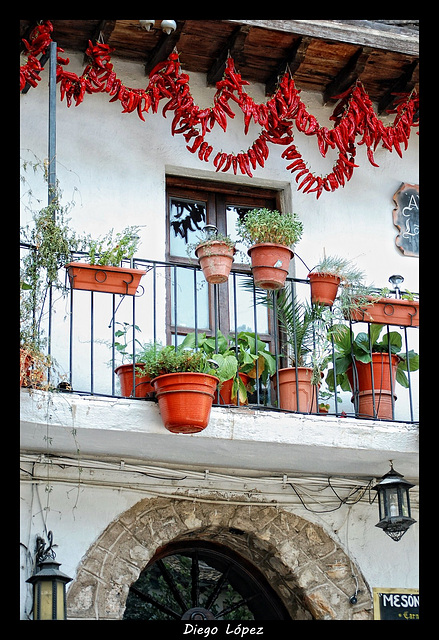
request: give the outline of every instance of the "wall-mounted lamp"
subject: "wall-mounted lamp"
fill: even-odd
[[[160,27],[165,33],[169,35],[171,33],[175,30],[177,26],[175,20],[162,20],[160,26]],[[141,28],[147,31],[154,27],[156,20],[139,20]]]
[[[53,550],[53,534],[49,530],[48,535],[49,545],[47,549],[43,539],[37,536],[36,564],[38,568],[37,572],[26,581],[33,585],[33,620],[66,620],[66,595],[65,591],[66,585],[72,579],[58,570],[61,563],[55,562],[55,553]]]
[[[410,526],[416,522],[411,516],[409,491],[414,485],[404,480],[402,475],[394,470],[392,462],[390,460],[391,470],[385,474],[373,489],[378,492],[379,510],[379,516],[380,520],[376,526],[380,528],[395,541],[399,541]]]

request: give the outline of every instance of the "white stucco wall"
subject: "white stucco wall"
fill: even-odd
[[[324,193],[320,199],[297,191],[281,157],[282,147],[270,146],[270,155],[264,169],[256,168],[253,178],[215,173],[213,165],[204,163],[187,151],[184,137],[170,134],[171,115],[165,120],[160,113],[146,115],[143,123],[135,113],[122,115],[119,103],[109,103],[107,94],[87,95],[81,106],[68,108],[65,103],[57,102],[57,174],[67,202],[74,198],[77,204],[71,214],[72,226],[80,232],[101,235],[113,226],[118,231],[128,224],[142,226],[139,256],[162,261],[165,256],[165,176],[166,172],[283,189],[286,209],[295,211],[304,222],[304,236],[295,251],[311,269],[324,252],[352,258],[366,273],[368,282],[384,287],[390,274],[398,273],[404,276],[404,288],[419,291],[417,258],[404,256],[394,244],[397,231],[392,222],[393,196],[402,182],[418,184],[418,137],[414,131],[402,159],[381,149],[374,154],[380,169],[370,166],[363,148],[358,148],[356,159],[358,165],[349,184],[333,193]],[[43,524],[56,532],[57,556],[64,572],[73,577],[79,562],[91,544],[112,520],[142,497],[139,493],[108,488],[67,486],[53,483],[49,503],[45,486],[33,487],[26,482],[22,495],[22,542],[33,553],[34,535],[43,533]],[[375,527],[378,510],[362,504],[318,517],[297,506],[298,514],[322,525],[358,562],[370,586],[394,586],[411,588],[417,586],[416,524],[397,545]],[[20,150],[23,157],[47,158],[47,71],[40,85],[20,97]],[[247,137],[243,135],[242,116],[238,114],[225,134],[218,128],[210,135],[215,148],[237,152],[248,147],[257,135],[257,129],[252,123]],[[313,169],[326,174],[333,165],[333,157],[321,158],[315,140],[296,133],[296,144]],[[126,86],[145,87],[148,81],[141,64],[126,63],[115,59],[115,70]],[[214,89],[205,87],[205,75],[190,73],[191,90],[197,103],[204,107],[211,105]],[[320,123],[329,122],[332,106],[322,107],[320,94],[301,93],[301,98]],[[83,67],[83,55],[66,52],[70,59],[70,70],[80,73]],[[256,100],[265,100],[263,86],[251,84],[247,89]],[[39,181],[29,176],[35,194],[39,194],[44,204],[47,196]],[[305,278],[308,271],[299,259],[295,259],[295,276]],[[145,341],[151,326],[145,309]],[[29,599],[24,595],[22,611],[30,611]],[[25,551],[22,564],[24,575],[29,568]],[[108,309],[98,311],[108,318]],[[29,221],[24,210],[22,223]],[[163,310],[159,327],[164,327]],[[383,119],[390,124],[393,116]]]
[[[304,223],[304,234],[297,246],[292,268],[297,278],[306,278],[308,272],[326,252],[352,259],[366,273],[366,283],[379,287],[389,286],[388,277],[396,273],[404,276],[403,289],[419,291],[419,262],[417,258],[404,256],[395,244],[397,230],[392,221],[393,195],[403,182],[417,184],[419,180],[418,157],[419,136],[414,128],[408,147],[402,158],[379,147],[374,156],[380,168],[371,167],[363,147],[358,147],[356,161],[359,165],[349,183],[332,193],[323,193],[318,201],[314,195],[297,191],[294,177],[284,169],[288,163],[281,159],[282,146],[270,145],[270,155],[263,169],[258,166],[252,178],[214,171],[213,164],[200,161],[197,154],[191,154],[182,135],[170,136],[171,114],[166,118],[161,115],[162,103],[157,114],[147,113],[143,123],[135,112],[122,115],[120,102],[110,103],[108,94],[87,95],[77,108],[57,101],[57,175],[66,202],[76,202],[71,212],[71,227],[97,237],[114,227],[117,232],[128,224],[141,226],[139,257],[157,260],[164,260],[166,224],[165,175],[169,173],[261,186],[269,186],[282,190],[285,210],[295,211]],[[48,89],[45,75],[39,86],[21,97],[21,133],[20,148],[22,157],[32,159],[34,154],[42,160],[48,156],[47,143]],[[238,111],[234,120],[230,120],[226,135],[218,126],[209,136],[215,150],[236,151],[248,148],[259,133],[259,128],[252,122],[246,137],[243,132],[243,115]],[[312,170],[324,175],[330,171],[336,156],[330,149],[325,159],[320,156],[314,136],[308,137],[296,131],[295,143]],[[114,60],[116,73],[128,87],[146,87],[148,82],[142,65]],[[205,74],[190,73],[190,87],[196,103],[203,107],[211,106],[215,89],[205,86]],[[88,385],[89,329],[87,324],[75,346],[78,375]],[[321,124],[332,126],[329,118],[334,106],[322,106],[320,93],[301,93],[302,99]],[[61,304],[54,320],[64,328],[53,348],[58,351],[61,373],[68,370],[65,333],[68,329],[65,305]],[[148,295],[137,301],[142,319],[142,342],[152,338],[152,314]],[[159,287],[157,324],[159,340],[164,338],[165,313],[163,292],[164,278],[159,276]],[[409,402],[407,394],[398,386],[397,419],[407,419]],[[110,338],[104,333],[95,337],[97,353],[94,362],[109,361],[109,348],[98,344]],[[25,175],[44,206],[47,196],[40,179],[29,171]],[[108,301],[98,304],[96,326],[106,327],[105,321],[111,314]],[[83,56],[66,52],[70,59],[69,69],[80,74],[83,67]],[[251,83],[246,90],[259,102],[266,100],[263,86]],[[84,317],[88,317],[89,296],[79,293]],[[418,352],[417,331],[410,331],[408,346]],[[345,394],[339,410],[351,411],[350,394]],[[109,392],[107,382],[95,388],[97,392]],[[416,398],[418,378],[416,373],[412,378]],[[394,117],[383,115],[382,119],[389,125]],[[23,224],[29,220],[29,213],[23,209]],[[151,276],[143,278],[143,284],[148,288]],[[128,304],[126,300],[119,311],[122,315]]]

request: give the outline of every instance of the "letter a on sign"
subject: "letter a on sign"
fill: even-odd
[[[415,185],[403,183],[393,197],[396,207],[393,211],[393,223],[398,228],[399,232],[396,238],[396,245],[405,255],[419,257],[419,185]]]

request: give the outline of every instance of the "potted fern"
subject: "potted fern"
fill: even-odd
[[[136,226],[129,226],[114,235],[114,229],[110,230],[105,236],[96,240],[90,240],[88,248],[88,262],[70,262],[65,265],[68,275],[71,288],[76,289],[112,293],[124,295],[135,295],[141,278],[147,272],[143,270],[130,268],[120,266],[122,261],[132,259],[137,250],[140,238],[137,233],[140,227]]]
[[[262,208],[250,210],[237,221],[237,230],[241,237],[244,244],[249,246],[248,253],[251,259],[252,271],[256,286],[263,289],[276,290],[284,286],[290,262],[294,255],[291,246],[300,241],[303,231],[303,225],[296,214],[291,213],[282,214],[278,211]]]
[[[355,286],[362,281],[364,277],[364,273],[355,267],[352,261],[338,256],[325,256],[308,274],[308,278],[310,282],[311,292],[311,300],[313,304],[319,304],[328,306],[332,306],[337,295],[339,284],[350,287]]]

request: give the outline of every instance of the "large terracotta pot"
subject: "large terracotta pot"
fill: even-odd
[[[218,241],[212,241],[212,242],[201,244],[194,250],[197,257],[206,280],[212,284],[218,284],[227,281],[234,260],[235,248],[227,245],[226,243]]]
[[[147,272],[144,270],[98,265],[91,265],[86,263],[72,262],[65,266],[68,274],[71,288],[76,289],[119,294],[124,295],[135,295],[141,278]]]
[[[255,286],[269,290],[276,290],[283,287],[287,276],[290,262],[294,255],[293,251],[287,246],[271,243],[258,243],[249,248],[248,253],[251,259],[251,265]]]
[[[321,305],[332,306],[336,297],[340,281],[340,277],[324,273],[316,272],[312,272],[308,274],[308,279],[310,280],[311,292],[311,299],[312,303]]]
[[[399,360],[397,355],[392,354],[390,367],[389,353],[372,353],[372,363],[355,362],[356,374],[354,372],[352,365],[346,371],[353,395],[352,400],[356,409],[357,417],[386,419],[393,420],[392,406],[396,398],[395,392],[396,372]],[[373,373],[373,385],[372,382],[372,371]]]
[[[156,394],[162,419],[166,429],[174,433],[196,433],[205,429],[208,423],[217,385],[219,381],[217,377],[201,373],[184,372],[160,375],[151,381]]]
[[[133,386],[133,364],[127,364],[121,365],[115,369],[115,373],[118,375],[121,389],[121,395],[125,397],[133,397],[140,398],[151,397],[154,393],[150,378],[146,376],[141,375],[140,371],[144,366],[140,363],[136,363],[134,366],[136,369],[134,380],[134,389]]]
[[[370,304],[365,303],[358,308],[352,309],[350,313],[352,320],[369,322],[379,324],[386,324],[398,326],[408,326],[419,327],[419,301],[413,301],[400,299],[382,298]],[[371,302],[374,298],[371,296],[367,296]]]
[[[279,407],[286,410],[310,413],[315,406],[316,386],[311,384],[313,369],[306,367],[297,367],[297,385],[296,382],[296,368],[289,368],[279,369],[278,373],[279,377]],[[276,375],[271,376],[275,391],[277,383]]]

